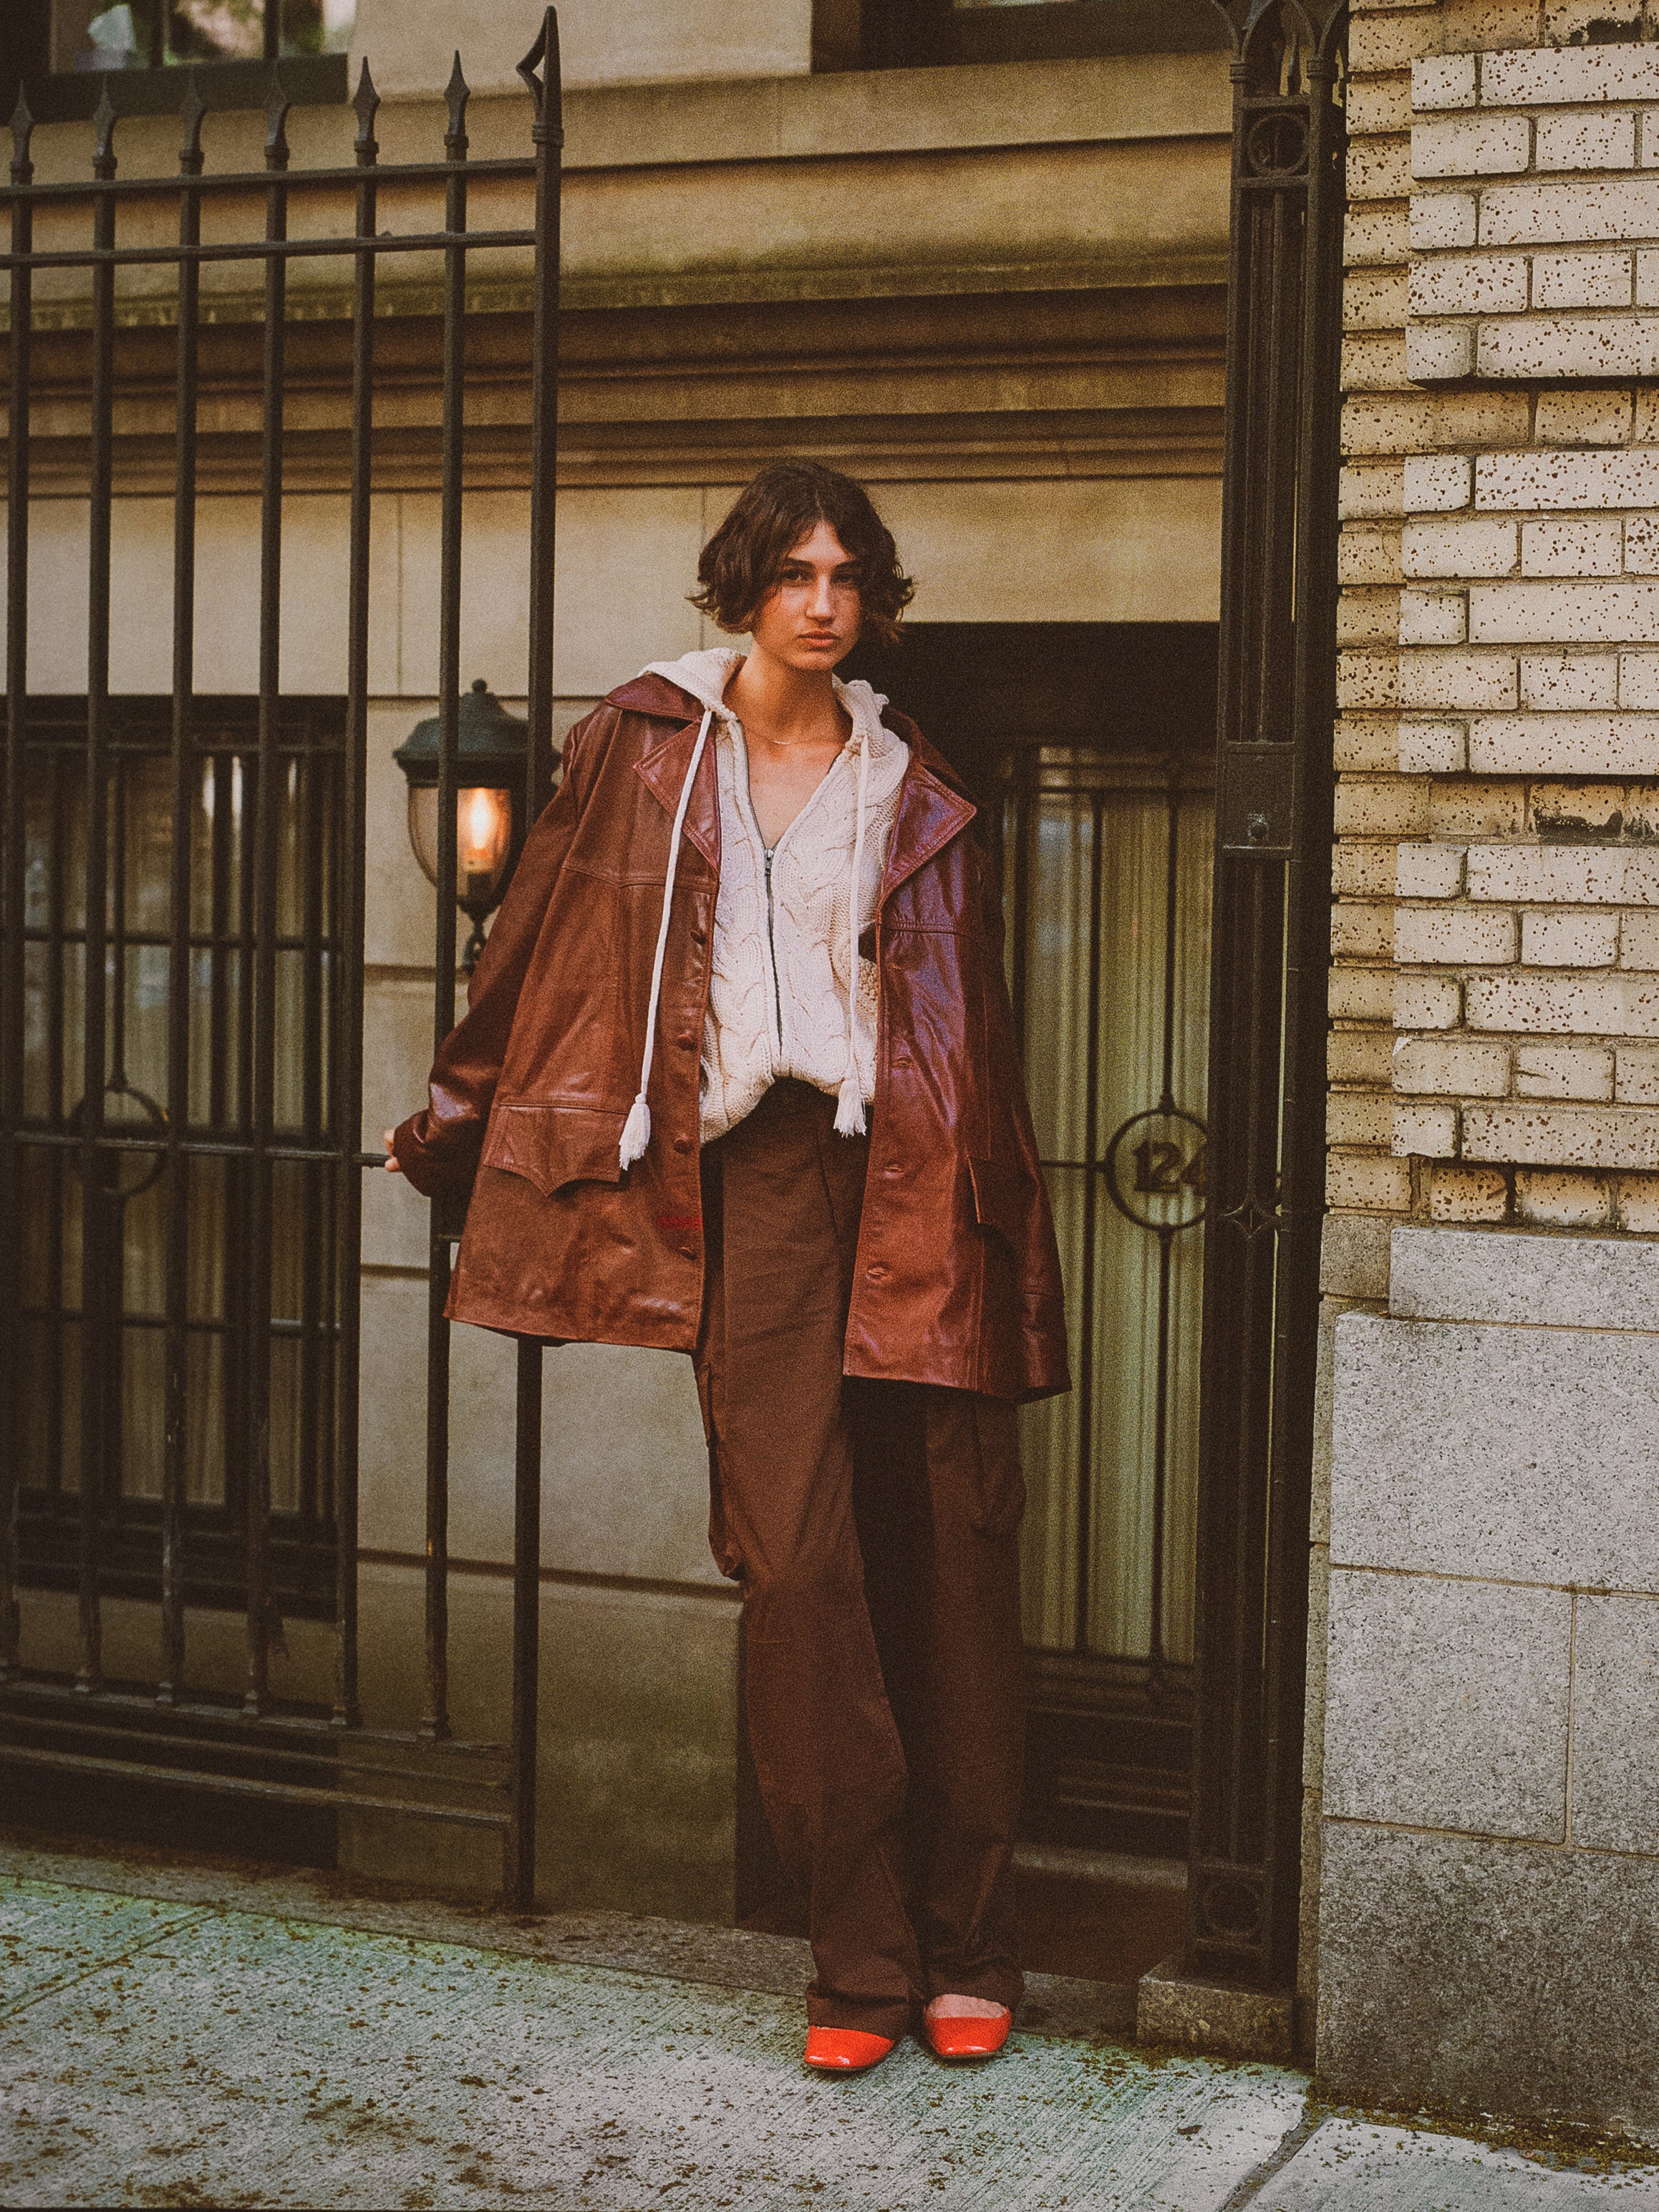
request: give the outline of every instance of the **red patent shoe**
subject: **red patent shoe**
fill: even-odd
[[[938,2057],[947,2061],[990,2058],[1004,2046],[1012,2026],[1012,2012],[1002,2007],[994,2016],[957,2015],[924,2016],[924,2027],[930,2047]]]
[[[809,2068],[831,2072],[856,2072],[870,2068],[885,2057],[895,2046],[895,2039],[848,2028],[809,2025],[803,2060]]]

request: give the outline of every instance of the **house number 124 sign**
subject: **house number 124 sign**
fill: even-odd
[[[1132,1117],[1121,1126],[1109,1141],[1104,1164],[1109,1190],[1118,1210],[1138,1225],[1157,1231],[1177,1231],[1195,1226],[1203,1218],[1205,1207],[1206,1127],[1198,1117],[1178,1109],[1160,1107]]]

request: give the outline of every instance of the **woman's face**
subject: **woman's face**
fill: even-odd
[[[750,628],[756,647],[763,653],[801,672],[829,672],[851,650],[860,635],[861,614],[857,563],[845,550],[831,526],[820,520],[789,552],[778,581],[753,617]]]

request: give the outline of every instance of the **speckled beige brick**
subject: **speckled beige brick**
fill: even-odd
[[[1395,952],[1397,961],[1412,964],[1470,966],[1507,963],[1516,959],[1517,931],[1514,914],[1464,906],[1415,908],[1403,906],[1395,911]]]
[[[1327,1071],[1332,1082],[1388,1085],[1389,1077],[1391,1038],[1389,1031],[1380,1028],[1339,1028],[1332,1030],[1328,1041]]]
[[[1335,827],[1338,835],[1398,838],[1427,834],[1428,788],[1421,779],[1364,778],[1344,775],[1339,777],[1335,798]]]
[[[1620,1042],[1615,1051],[1615,1097],[1619,1102],[1638,1106],[1659,1106],[1659,1047]]]
[[[1472,495],[1472,457],[1462,454],[1407,456],[1403,465],[1404,506],[1408,514],[1450,513],[1468,507]],[[1398,560],[1398,536],[1396,532],[1395,556]]]
[[[1379,710],[1396,706],[1399,696],[1399,655],[1393,651],[1366,650],[1339,653],[1336,691],[1340,708]]]
[[[1465,987],[1465,1018],[1470,1029],[1516,1034],[1649,1037],[1659,1036],[1659,978],[1602,973],[1579,974],[1522,970],[1504,975],[1471,976]]]
[[[1429,786],[1426,831],[1433,837],[1454,841],[1519,836],[1526,827],[1527,799],[1524,785],[1486,780],[1459,782],[1435,781]]]
[[[1521,654],[1519,660],[1519,693],[1521,707],[1551,712],[1611,707],[1618,699],[1618,660],[1613,655],[1557,652]]]
[[[1398,642],[1403,646],[1439,646],[1462,644],[1465,640],[1467,627],[1467,600],[1462,593],[1407,591],[1396,595],[1396,625]]]
[[[1341,343],[1340,381],[1343,391],[1389,391],[1404,388],[1409,383],[1407,350],[1404,334],[1389,329],[1378,334],[1345,337]]]
[[[1396,1030],[1443,1030],[1455,1028],[1462,1019],[1462,988],[1456,977],[1395,973],[1391,1017]]]
[[[1603,1101],[1613,1097],[1613,1055],[1607,1048],[1550,1043],[1520,1043],[1515,1049],[1514,1088],[1521,1097]]]
[[[1412,106],[1425,112],[1474,108],[1478,105],[1479,94],[1476,58],[1471,52],[1425,56],[1412,61],[1408,81]]]
[[[1463,722],[1436,719],[1431,720],[1401,720],[1398,725],[1396,763],[1401,774],[1461,774],[1467,766],[1467,732]]]
[[[1409,203],[1404,200],[1359,203],[1348,210],[1345,227],[1344,246],[1345,263],[1351,267],[1405,264],[1410,249]]]
[[[1614,966],[1619,957],[1619,915],[1604,910],[1524,911],[1521,918],[1521,960],[1523,966],[1584,969]]]
[[[1649,575],[1659,574],[1659,516],[1646,514],[1626,517],[1624,525],[1624,565],[1631,573]]]
[[[1409,1211],[1411,1194],[1408,1164],[1378,1153],[1334,1152],[1328,1157],[1326,1192],[1327,1204],[1332,1207],[1404,1214]]]
[[[1349,33],[1349,67],[1354,76],[1371,76],[1408,69],[1414,59],[1425,50],[1425,39],[1432,36],[1437,46],[1440,27],[1432,15],[1425,19],[1413,12],[1366,12],[1355,16]]]
[[[1388,844],[1363,841],[1340,841],[1333,846],[1332,888],[1335,895],[1358,897],[1390,897],[1395,893],[1396,872],[1395,849]]]
[[[1340,584],[1351,586],[1396,585],[1400,578],[1400,528],[1368,524],[1351,524],[1342,528],[1338,539],[1338,574]]]
[[[1659,971],[1659,911],[1646,909],[1625,913],[1620,919],[1620,964],[1626,969],[1647,972]]]
[[[1333,763],[1338,773],[1384,773],[1398,767],[1398,726],[1389,714],[1345,714],[1336,725],[1333,744]]]
[[[1349,88],[1346,107],[1347,127],[1352,136],[1408,132],[1412,124],[1412,83],[1409,75],[1403,71],[1376,75],[1355,81]]]
[[[1504,1097],[1510,1088],[1510,1051],[1507,1044],[1460,1035],[1401,1036],[1395,1040],[1391,1079],[1395,1092],[1445,1097]]]
[[[1398,590],[1348,587],[1339,595],[1336,623],[1337,643],[1340,651],[1397,644],[1401,638],[1401,595]]]
[[[1519,1220],[1561,1227],[1595,1228],[1610,1224],[1613,1211],[1611,1191],[1606,1178],[1592,1174],[1519,1170],[1515,1177],[1515,1211]]]
[[[1534,148],[1535,167],[1541,171],[1590,171],[1632,168],[1635,164],[1635,114],[1628,109],[1540,116],[1535,124]]]
[[[1398,670],[1398,698],[1403,708],[1456,708],[1498,710],[1518,704],[1518,672],[1516,656],[1511,653],[1422,648],[1404,653]]]
[[[1521,526],[1521,568],[1525,576],[1580,578],[1619,574],[1624,564],[1623,530],[1617,518],[1597,516],[1553,516]]]
[[[1327,1109],[1327,1135],[1329,1145],[1389,1148],[1393,1133],[1393,1102],[1385,1092],[1338,1091],[1329,1096]]]
[[[1631,434],[1633,395],[1629,389],[1540,392],[1537,404],[1536,435],[1540,444],[1612,446],[1624,443]]]
[[[1412,179],[1411,141],[1403,134],[1357,139],[1350,143],[1346,171],[1347,193],[1351,203],[1370,199],[1395,200],[1409,193]]]
[[[1387,959],[1391,948],[1393,909],[1389,903],[1338,901],[1333,907],[1331,919],[1331,951],[1334,959]]]
[[[1465,1158],[1528,1166],[1640,1169],[1650,1173],[1659,1168],[1659,1113],[1625,1108],[1518,1103],[1507,1105],[1470,1104],[1463,1113],[1463,1144]]]
[[[1465,853],[1462,847],[1441,843],[1409,842],[1401,843],[1395,850],[1394,888],[1400,898],[1438,899],[1456,897],[1462,887]]]
[[[1342,428],[1342,450],[1349,458],[1520,445],[1529,436],[1531,404],[1525,392],[1473,391],[1419,396],[1387,394],[1354,395],[1344,404]]]
[[[1394,971],[1385,967],[1337,966],[1331,968],[1328,977],[1328,1005],[1331,1018],[1376,1022],[1391,1020],[1394,993]]]
[[[1339,486],[1339,513],[1346,520],[1376,517],[1399,517],[1401,512],[1402,465],[1397,461],[1382,461],[1341,468]]]
[[[1649,1235],[1659,1232],[1659,1175],[1626,1175],[1613,1178],[1616,1217],[1620,1225],[1630,1233]]]
[[[1496,1223],[1508,1218],[1510,1199],[1509,1178],[1501,1170],[1435,1166],[1429,1192],[1429,1209],[1431,1220],[1443,1223]]]
[[[1409,204],[1407,224],[1409,246],[1419,253],[1473,248],[1479,243],[1478,198],[1474,192],[1443,186],[1413,191]]]
[[[1459,1109],[1454,1104],[1396,1104],[1393,1106],[1389,1140],[1390,1153],[1396,1159],[1419,1158],[1449,1159],[1455,1157],[1458,1147]]]

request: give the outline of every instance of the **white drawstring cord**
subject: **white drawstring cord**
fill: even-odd
[[[859,948],[862,873],[866,839],[868,775],[870,752],[867,733],[860,731],[857,739],[860,748],[856,807],[856,821],[849,904],[849,969],[848,1045],[846,1070],[840,1089],[834,1127],[839,1133],[848,1136],[864,1134],[866,1127],[857,1056],[857,1036],[859,1006]]]
[[[648,1000],[646,1037],[638,1092],[623,1126],[619,1144],[620,1165],[625,1170],[643,1156],[650,1141],[651,1121],[647,1096],[653,1059],[661,984],[682,832],[694,784],[714,719],[714,708],[706,709],[682,787],[673,823]]]

